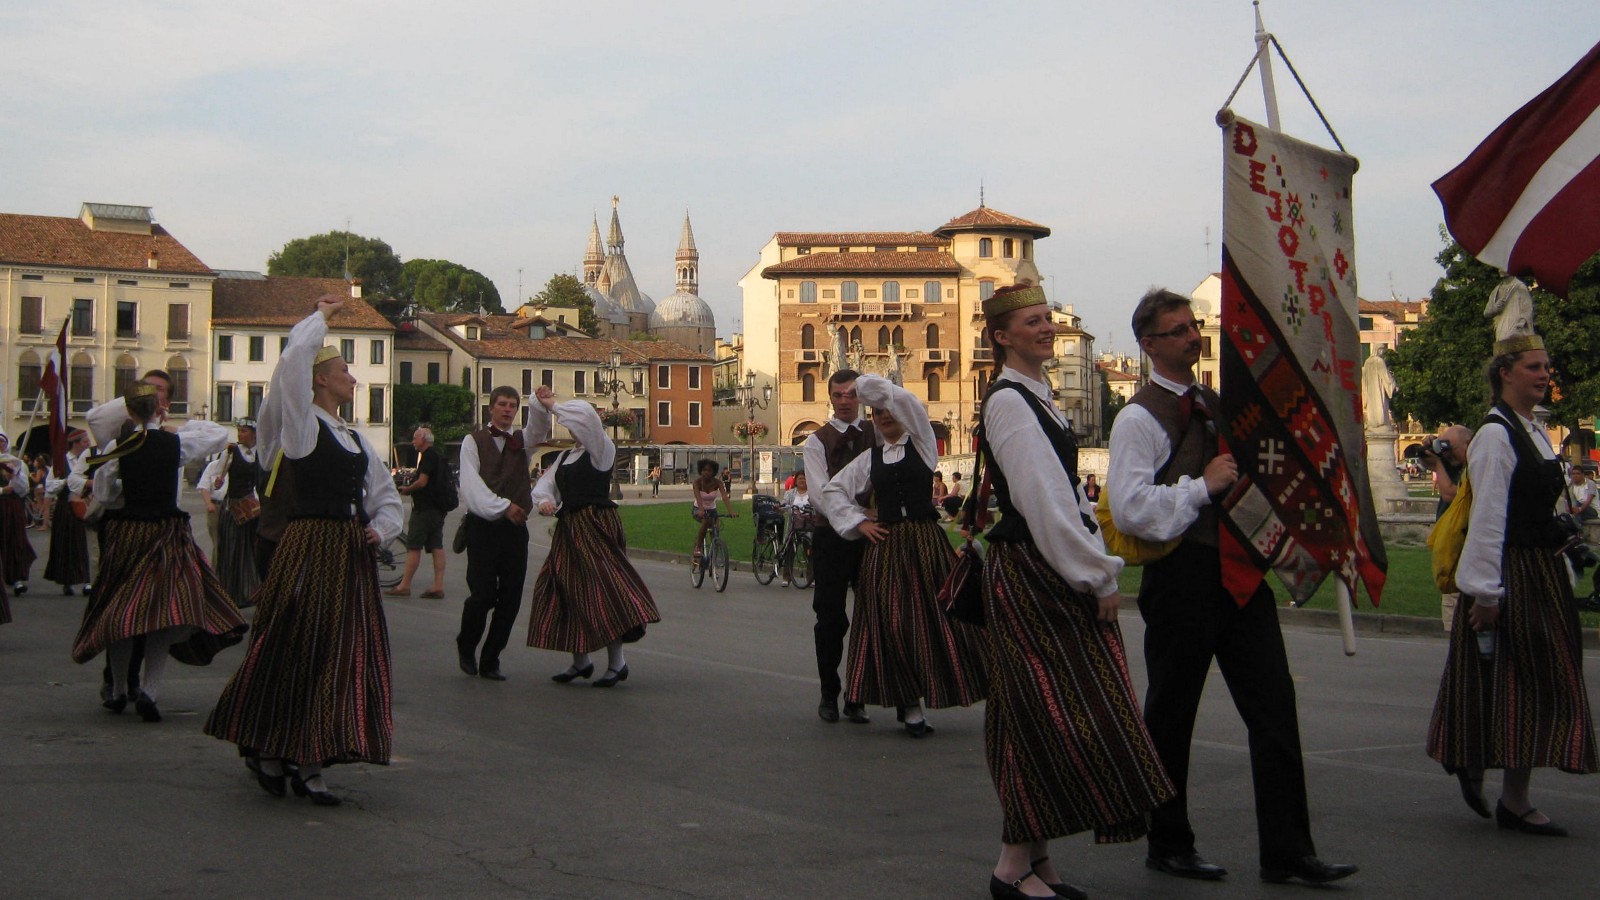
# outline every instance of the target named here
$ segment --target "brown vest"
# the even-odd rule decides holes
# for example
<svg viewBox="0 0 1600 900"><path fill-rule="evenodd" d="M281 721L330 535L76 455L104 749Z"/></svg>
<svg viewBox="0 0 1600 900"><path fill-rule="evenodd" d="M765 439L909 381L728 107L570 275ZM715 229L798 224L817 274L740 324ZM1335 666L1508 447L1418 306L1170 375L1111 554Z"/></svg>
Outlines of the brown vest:
<svg viewBox="0 0 1600 900"><path fill-rule="evenodd" d="M526 510L532 509L529 464L526 449L502 451L496 447L493 436L486 427L472 432L470 436L477 445L480 478L491 492Z"/></svg>
<svg viewBox="0 0 1600 900"><path fill-rule="evenodd" d="M834 477L860 453L871 449L876 443L875 431L870 421L863 419L859 426L860 436L856 438L854 447L845 446L845 435L830 424L825 424L813 433L824 448L829 478Z"/></svg>
<svg viewBox="0 0 1600 900"><path fill-rule="evenodd" d="M1157 483L1174 485L1184 474L1199 480L1207 464L1218 454L1218 443L1214 432L1208 433L1204 419L1197 415L1184 422L1183 398L1153 381L1137 392L1129 402L1144 408L1152 415L1167 435L1172 450L1163 472L1158 472ZM1183 538L1210 547L1218 546L1217 530L1218 524L1216 502L1200 508L1197 518L1184 532ZM1212 416L1220 416L1220 399L1216 392L1203 385L1196 385Z"/></svg>

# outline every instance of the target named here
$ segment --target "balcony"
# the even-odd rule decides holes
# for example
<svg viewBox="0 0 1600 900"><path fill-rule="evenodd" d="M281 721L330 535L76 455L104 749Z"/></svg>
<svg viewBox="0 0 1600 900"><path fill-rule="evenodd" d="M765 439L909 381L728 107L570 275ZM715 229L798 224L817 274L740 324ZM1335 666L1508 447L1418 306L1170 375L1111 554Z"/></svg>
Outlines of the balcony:
<svg viewBox="0 0 1600 900"><path fill-rule="evenodd" d="M821 364L823 360L824 351L820 349L798 349L794 351L794 359L796 363L800 365Z"/></svg>
<svg viewBox="0 0 1600 900"><path fill-rule="evenodd" d="M912 316L913 304L901 301L889 302L867 301L845 301L832 304L831 320L870 320L907 319Z"/></svg>
<svg viewBox="0 0 1600 900"><path fill-rule="evenodd" d="M945 365L955 362L958 353L952 349L929 348L915 351L924 365Z"/></svg>
<svg viewBox="0 0 1600 900"><path fill-rule="evenodd" d="M993 363L993 354L991 349L987 347L980 347L972 349L972 363Z"/></svg>

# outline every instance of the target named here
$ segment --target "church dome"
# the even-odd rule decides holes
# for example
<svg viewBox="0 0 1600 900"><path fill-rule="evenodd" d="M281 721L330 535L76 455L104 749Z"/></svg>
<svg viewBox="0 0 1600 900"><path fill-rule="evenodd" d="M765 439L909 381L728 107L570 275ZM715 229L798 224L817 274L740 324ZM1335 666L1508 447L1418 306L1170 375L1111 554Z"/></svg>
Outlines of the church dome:
<svg viewBox="0 0 1600 900"><path fill-rule="evenodd" d="M680 290L658 302L650 316L649 324L651 329L674 327L696 327L715 328L714 315L706 302L695 294Z"/></svg>
<svg viewBox="0 0 1600 900"><path fill-rule="evenodd" d="M603 292L592 286L586 285L583 290L592 303L597 319L613 324L628 324L628 314L613 299Z"/></svg>

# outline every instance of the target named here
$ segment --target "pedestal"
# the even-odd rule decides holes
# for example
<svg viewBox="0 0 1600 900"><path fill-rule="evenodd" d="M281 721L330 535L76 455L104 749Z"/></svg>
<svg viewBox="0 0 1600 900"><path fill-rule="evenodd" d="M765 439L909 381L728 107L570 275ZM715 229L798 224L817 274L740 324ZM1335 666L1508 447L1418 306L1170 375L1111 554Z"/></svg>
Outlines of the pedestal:
<svg viewBox="0 0 1600 900"><path fill-rule="evenodd" d="M1375 512L1382 514L1396 511L1390 500L1403 500L1409 496L1409 492L1397 469L1395 448L1398 435L1391 425L1378 428L1369 428L1366 432L1366 459L1369 481Z"/></svg>

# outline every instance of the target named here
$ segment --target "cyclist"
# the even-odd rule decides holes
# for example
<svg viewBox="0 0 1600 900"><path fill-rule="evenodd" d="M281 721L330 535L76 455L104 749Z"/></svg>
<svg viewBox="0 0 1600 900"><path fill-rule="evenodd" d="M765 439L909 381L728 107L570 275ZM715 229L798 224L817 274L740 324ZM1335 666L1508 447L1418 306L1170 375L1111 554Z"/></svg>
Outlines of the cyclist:
<svg viewBox="0 0 1600 900"><path fill-rule="evenodd" d="M805 472L797 471L793 476L793 486L785 492L782 501L783 505L796 509L804 507L809 508L811 504L807 491Z"/></svg>
<svg viewBox="0 0 1600 900"><path fill-rule="evenodd" d="M726 509L726 517L735 517L726 484L718 476L720 466L716 461L702 458L697 465L698 476L692 484L693 499L692 516L700 523L693 550L693 564L698 566L701 560L705 535L714 519L717 499L721 498Z"/></svg>

